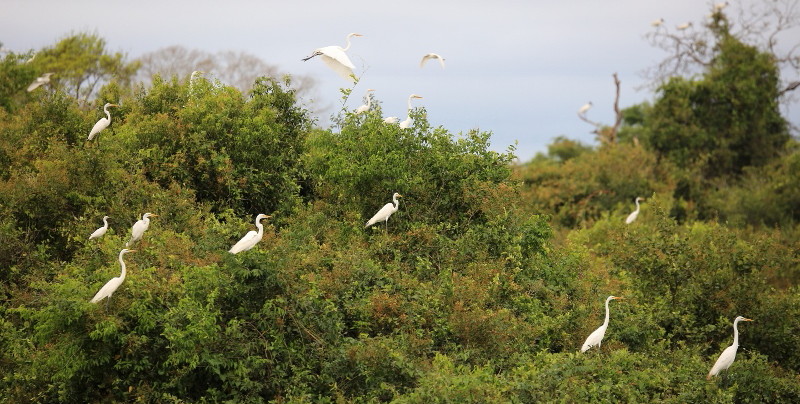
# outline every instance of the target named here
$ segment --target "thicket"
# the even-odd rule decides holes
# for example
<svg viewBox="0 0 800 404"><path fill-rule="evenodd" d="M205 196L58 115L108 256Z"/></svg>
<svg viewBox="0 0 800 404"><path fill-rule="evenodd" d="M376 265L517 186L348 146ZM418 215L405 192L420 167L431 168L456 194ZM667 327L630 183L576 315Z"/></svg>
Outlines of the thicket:
<svg viewBox="0 0 800 404"><path fill-rule="evenodd" d="M286 78L260 78L248 94L219 82L156 77L148 88L112 81L88 104L66 91L62 82L27 94L23 88L41 72L18 73L24 57L10 53L2 63L2 89L15 89L0 113L0 397L9 402L765 402L800 402L800 324L800 248L797 224L797 150L790 148L728 172L725 186L686 198L677 191L687 178L708 182L703 170L681 167L647 142L610 144L597 149L560 138L549 153L523 166L512 166L513 149L500 153L489 150L489 133L476 131L457 135L428 123L423 107L413 110L414 126L404 129L383 123L379 106L364 115L341 111L335 130L317 128ZM158 214L134 253L126 255L128 277L107 305L88 301L119 269L116 259L132 225L145 211ZM704 377L723 348L732 342L731 320L739 314L756 320L741 326L738 359L724 377L707 382ZM233 256L225 251L252 226L255 213L271 214L263 240L254 249ZM582 342L602 321L605 296L625 296L611 307L611 321L601 348L578 353ZM395 192L405 195L388 225L363 229L367 221ZM92 142L83 141L105 102L117 102L111 125ZM636 195L648 197L637 222L623 222ZM103 238L87 240L106 214L112 227ZM697 206L716 207L716 221L691 212ZM647 118L625 128L640 135L652 129ZM763 211L759 206L773 200L782 205Z"/></svg>

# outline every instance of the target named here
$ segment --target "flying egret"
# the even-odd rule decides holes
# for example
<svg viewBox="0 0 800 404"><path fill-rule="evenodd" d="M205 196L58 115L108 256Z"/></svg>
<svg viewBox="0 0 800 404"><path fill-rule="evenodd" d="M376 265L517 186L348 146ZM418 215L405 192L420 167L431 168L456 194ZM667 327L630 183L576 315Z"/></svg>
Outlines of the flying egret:
<svg viewBox="0 0 800 404"><path fill-rule="evenodd" d="M258 229L258 232L251 230L234 245L231 248L228 252L232 254L236 254L240 252L249 250L255 246L263 237L263 226L261 223L262 219L270 218L271 216L263 214L258 214L255 219L255 224Z"/></svg>
<svg viewBox="0 0 800 404"><path fill-rule="evenodd" d="M421 58L420 64L420 68L424 67L425 64L428 60L433 59L438 59L440 64L443 69L445 68L445 60L441 55L434 53L429 53L425 55Z"/></svg>
<svg viewBox="0 0 800 404"><path fill-rule="evenodd" d="M753 321L753 320L739 316L735 318L733 323L734 333L734 339L733 344L727 347L721 354L710 371L707 376L707 381L718 374L723 370L727 370L734 361L738 348L738 337L739 335L737 326L739 321Z"/></svg>
<svg viewBox="0 0 800 404"><path fill-rule="evenodd" d="M365 93L365 98L366 96L367 103L358 107L355 112L355 114L359 114L367 112L370 109L371 105L371 92L376 91L373 89L367 89Z"/></svg>
<svg viewBox="0 0 800 404"><path fill-rule="evenodd" d="M149 228L150 222L150 217L158 217L158 214L149 213L145 213L142 217L142 219L137 221L132 227L131 238L126 244L126 247L131 245L137 241L141 239L145 231Z"/></svg>
<svg viewBox="0 0 800 404"><path fill-rule="evenodd" d="M87 140L90 141L100 132L105 129L110 125L111 121L111 116L108 110L109 107L118 107L117 104L106 103L103 109L106 115L106 118L102 118L96 122L89 134Z"/></svg>
<svg viewBox="0 0 800 404"><path fill-rule="evenodd" d="M689 22L676 26L677 31L678 30L685 30L693 25L693 23L692 22Z"/></svg>
<svg viewBox="0 0 800 404"><path fill-rule="evenodd" d="M109 225L107 220L110 216L104 216L102 220L103 220L104 225L101 227L95 230L89 237L90 240L96 238L98 238L102 236L107 232L108 228Z"/></svg>
<svg viewBox="0 0 800 404"><path fill-rule="evenodd" d="M316 56L321 56L325 64L346 80L349 80L355 83L355 77L353 71L355 67L345 52L350 49L351 43L350 39L354 36L359 37L364 35L356 33L349 33L346 38L346 45L344 48L334 45L316 49L310 56L301 60L306 61Z"/></svg>
<svg viewBox="0 0 800 404"><path fill-rule="evenodd" d="M578 114L582 116L586 114L588 111L593 105L591 101L589 101L589 102L585 104L578 110Z"/></svg>
<svg viewBox="0 0 800 404"><path fill-rule="evenodd" d="M407 104L408 108L407 109L407 118L401 122L400 123L399 127L404 129L410 127L412 122L412 118L410 115L412 108L411 104L411 100L415 98L422 99L423 97L415 94L411 94L408 99Z"/></svg>
<svg viewBox="0 0 800 404"><path fill-rule="evenodd" d="M399 202L397 198L402 198L402 195L396 192L393 195L393 203L388 203L385 205L366 223L365 228L369 227L378 222L384 221L386 226L386 230L388 233L388 220L391 215L398 210L399 206Z"/></svg>
<svg viewBox="0 0 800 404"><path fill-rule="evenodd" d="M652 26L657 27L661 26L664 22L664 18L659 18L659 19L652 21L651 24Z"/></svg>
<svg viewBox="0 0 800 404"><path fill-rule="evenodd" d="M623 299L622 297L610 296L605 300L605 320L603 324L588 336L581 349L581 352L585 352L590 348L594 346L600 347L603 338L609 323L609 304L610 300Z"/></svg>
<svg viewBox="0 0 800 404"><path fill-rule="evenodd" d="M640 197L635 198L636 209L626 218L625 223L629 224L633 222L637 219L640 209L640 205L639 202L644 200L644 198Z"/></svg>
<svg viewBox="0 0 800 404"><path fill-rule="evenodd" d="M31 92L41 86L50 82L50 78L54 73L50 72L52 73L46 73L39 77L34 80L27 88L27 92Z"/></svg>
<svg viewBox="0 0 800 404"><path fill-rule="evenodd" d="M135 252L137 250L122 249L119 254L119 261L121 268L121 273L119 277L115 277L108 281L96 294L90 301L92 303L97 303L106 297L108 298L106 308L108 308L108 305L113 294L125 280L126 274L126 265L123 259L123 254Z"/></svg>

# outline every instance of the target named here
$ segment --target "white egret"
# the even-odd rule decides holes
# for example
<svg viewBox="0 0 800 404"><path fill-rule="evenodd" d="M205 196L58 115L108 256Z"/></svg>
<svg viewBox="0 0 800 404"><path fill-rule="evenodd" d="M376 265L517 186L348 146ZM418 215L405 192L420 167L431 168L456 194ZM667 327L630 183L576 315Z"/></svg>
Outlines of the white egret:
<svg viewBox="0 0 800 404"><path fill-rule="evenodd" d="M393 203L388 203L385 205L366 223L365 228L369 227L378 222L384 221L386 225L386 230L388 233L388 220L391 215L398 210L399 206L399 202L397 198L402 198L402 195L396 192L393 195Z"/></svg>
<svg viewBox="0 0 800 404"><path fill-rule="evenodd" d="M89 237L90 240L96 238L98 238L102 236L107 232L108 228L109 225L107 220L110 216L104 216L102 220L103 220L104 225L101 227L95 230Z"/></svg>
<svg viewBox="0 0 800 404"><path fill-rule="evenodd" d="M123 254L135 252L137 250L122 249L119 254L119 261L121 268L121 273L119 277L115 277L108 281L96 294L90 301L92 303L97 303L103 299L108 298L106 308L113 294L125 280L126 274L126 265L123 259Z"/></svg>
<svg viewBox="0 0 800 404"><path fill-rule="evenodd" d="M692 22L689 22L676 26L677 31L678 30L685 30L693 25L693 23Z"/></svg>
<svg viewBox="0 0 800 404"><path fill-rule="evenodd" d="M433 59L438 59L440 64L443 69L445 68L445 60L441 55L434 53L429 53L425 55L421 58L420 64L420 68L424 67L425 64L428 60Z"/></svg>
<svg viewBox="0 0 800 404"><path fill-rule="evenodd" d="M714 7L714 11L716 12L720 11L729 5L729 2L727 1L723 2L720 2L715 4Z"/></svg>
<svg viewBox="0 0 800 404"><path fill-rule="evenodd" d="M665 21L664 18L659 18L659 19L652 21L651 24L652 26L657 27L661 26L664 22Z"/></svg>
<svg viewBox="0 0 800 404"><path fill-rule="evenodd" d="M316 49L310 56L301 60L306 61L316 56L320 56L325 64L346 80L355 81L355 77L353 71L355 67L350 60L346 53L349 49L351 45L351 37L355 36L359 37L364 35L354 33L349 33L346 38L346 45L344 48L334 45Z"/></svg>
<svg viewBox="0 0 800 404"><path fill-rule="evenodd" d="M593 105L591 101L589 101L589 102L585 104L578 110L578 114L582 116L586 114L588 111Z"/></svg>
<svg viewBox="0 0 800 404"><path fill-rule="evenodd" d="M391 117L387 117L382 121L385 123L390 124L394 124L398 122L400 118L392 116Z"/></svg>
<svg viewBox="0 0 800 404"><path fill-rule="evenodd" d="M367 103L358 107L355 111L355 114L359 114L367 112L370 109L371 105L371 92L376 91L373 89L367 89L365 93L366 100Z"/></svg>
<svg viewBox="0 0 800 404"><path fill-rule="evenodd" d="M87 140L90 141L100 132L105 129L110 125L111 121L111 116L108 110L109 107L118 107L117 104L106 103L103 109L106 115L106 118L102 118L96 122L89 134Z"/></svg>
<svg viewBox="0 0 800 404"><path fill-rule="evenodd" d="M626 218L625 223L629 224L633 222L637 219L640 209L640 205L639 202L644 200L644 198L640 197L635 198L636 209Z"/></svg>
<svg viewBox="0 0 800 404"><path fill-rule="evenodd" d="M35 79L27 88L27 92L31 92L41 86L50 82L50 77L55 73L46 73L41 76Z"/></svg>
<svg viewBox="0 0 800 404"><path fill-rule="evenodd" d="M612 300L623 299L622 297L608 296L605 302L605 320L603 324L588 336L581 349L581 352L585 352L590 348L594 346L600 347L603 338L609 323L609 302Z"/></svg>
<svg viewBox="0 0 800 404"><path fill-rule="evenodd" d="M200 78L201 78L204 73L203 71L196 70L191 73L189 80L189 96L193 95L195 82Z"/></svg>
<svg viewBox="0 0 800 404"><path fill-rule="evenodd" d="M249 250L255 246L263 237L263 226L261 223L262 219L270 218L271 216L263 214L258 214L255 219L255 224L258 230L257 232L252 230L250 231L235 244L231 248L228 252L232 254L236 254L240 252Z"/></svg>
<svg viewBox="0 0 800 404"><path fill-rule="evenodd" d="M403 129L410 127L412 122L413 121L411 116L410 115L412 108L411 104L411 100L415 98L422 99L423 97L415 94L411 94L408 99L407 104L408 108L407 109L407 118L401 122L400 123L400 128L405 128Z"/></svg>
<svg viewBox="0 0 800 404"><path fill-rule="evenodd" d="M158 214L149 213L145 213L142 217L142 219L137 221L132 227L131 238L126 244L126 247L131 245L137 241L141 239L145 231L149 228L150 222L150 217L158 217Z"/></svg>
<svg viewBox="0 0 800 404"><path fill-rule="evenodd" d="M733 344L729 346L724 350L715 363L707 376L707 380L709 380L724 370L728 369L734 361L738 348L738 337L739 335L737 326L739 321L753 321L753 320L739 316L735 318L733 323L734 333L734 339Z"/></svg>

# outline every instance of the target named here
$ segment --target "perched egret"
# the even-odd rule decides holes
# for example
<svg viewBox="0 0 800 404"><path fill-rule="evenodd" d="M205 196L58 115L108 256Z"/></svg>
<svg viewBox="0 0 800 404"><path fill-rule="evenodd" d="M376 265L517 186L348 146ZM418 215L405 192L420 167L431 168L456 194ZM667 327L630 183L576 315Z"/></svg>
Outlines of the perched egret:
<svg viewBox="0 0 800 404"><path fill-rule="evenodd" d="M394 124L398 122L400 118L392 116L391 117L387 117L382 121L385 123L390 124Z"/></svg>
<svg viewBox="0 0 800 404"><path fill-rule="evenodd" d="M123 259L123 254L135 252L137 250L122 249L119 254L119 261L121 268L121 273L119 277L115 277L108 281L96 294L90 301L92 303L97 303L103 299L108 298L106 308L113 294L125 280L126 274L126 265Z"/></svg>
<svg viewBox="0 0 800 404"><path fill-rule="evenodd" d="M678 30L685 30L693 25L693 23L692 22L689 22L676 26L677 31Z"/></svg>
<svg viewBox="0 0 800 404"><path fill-rule="evenodd" d="M146 213L142 217L142 219L137 221L132 227L131 239L126 243L126 247L131 245L137 241L141 239L145 231L149 228L150 222L150 217L158 217L158 214Z"/></svg>
<svg viewBox="0 0 800 404"><path fill-rule="evenodd" d="M605 320L603 324L588 336L581 349L581 352L586 352L590 347L596 346L600 347L603 338L609 323L609 304L610 300L623 299L622 297L610 296L605 300Z"/></svg>
<svg viewBox="0 0 800 404"><path fill-rule="evenodd" d="M255 219L255 224L258 229L258 232L251 230L234 245L231 248L228 252L232 254L236 254L240 252L249 250L255 246L263 237L263 226L261 223L262 219L270 218L271 216L263 214L258 214Z"/></svg>
<svg viewBox="0 0 800 404"><path fill-rule="evenodd" d="M366 223L365 228L369 227L378 222L384 221L386 225L386 230L388 233L388 220L391 215L398 210L399 206L399 202L397 198L402 198L402 195L396 192L393 195L393 203L388 203L385 205Z"/></svg>
<svg viewBox="0 0 800 404"><path fill-rule="evenodd" d="M582 116L586 114L588 111L593 105L591 101L582 106L578 111L578 114Z"/></svg>
<svg viewBox="0 0 800 404"><path fill-rule="evenodd" d="M714 11L720 11L729 5L729 2L727 1L723 2L720 2L715 4L714 7Z"/></svg>
<svg viewBox="0 0 800 404"><path fill-rule="evenodd" d="M103 220L104 225L101 227L95 230L89 237L90 240L96 238L98 238L102 236L107 232L108 228L109 225L107 220L110 216L104 216L102 220Z"/></svg>
<svg viewBox="0 0 800 404"><path fill-rule="evenodd" d="M27 88L27 92L31 92L41 86L50 82L50 77L55 73L46 73L41 76L35 79Z"/></svg>
<svg viewBox="0 0 800 404"><path fill-rule="evenodd" d="M367 101L367 103L358 107L355 112L355 114L359 114L367 112L370 109L371 105L371 92L376 91L373 89L367 89L365 95Z"/></svg>
<svg viewBox="0 0 800 404"><path fill-rule="evenodd" d="M408 99L407 104L408 108L407 109L407 118L401 122L400 123L400 128L406 128L410 127L413 120L412 119L410 115L412 108L411 104L411 100L415 98L422 99L423 97L415 94L411 94Z"/></svg>
<svg viewBox="0 0 800 404"><path fill-rule="evenodd" d="M106 103L103 109L106 115L106 118L102 118L96 122L89 134L87 140L90 141L100 132L105 129L110 125L111 121L111 116L108 110L109 107L118 107L117 104Z"/></svg>
<svg viewBox="0 0 800 404"><path fill-rule="evenodd" d="M425 64L428 60L433 59L438 59L440 64L442 68L445 68L445 60L441 55L434 53L429 53L425 55L421 58L420 64L420 68L424 67Z"/></svg>
<svg viewBox="0 0 800 404"><path fill-rule="evenodd" d="M345 52L350 49L351 43L350 39L354 36L359 37L363 35L355 33L349 33L346 38L346 45L344 48L334 45L316 49L310 56L301 60L306 61L316 56L321 56L322 59L329 67L346 80L355 81L355 77L353 71L355 67Z"/></svg>
<svg viewBox="0 0 800 404"><path fill-rule="evenodd" d="M657 27L661 26L664 22L664 18L659 18L659 19L652 21L651 24L652 26Z"/></svg>
<svg viewBox="0 0 800 404"><path fill-rule="evenodd" d="M639 202L644 200L644 198L638 197L635 200L636 208L626 219L624 223L629 224L633 222L637 219L640 209L640 205Z"/></svg>
<svg viewBox="0 0 800 404"><path fill-rule="evenodd" d="M738 337L739 335L737 326L739 321L753 321L753 320L739 316L735 318L733 323L734 333L734 339L733 344L729 346L724 350L715 363L707 376L707 381L718 374L723 370L727 370L734 361L738 348Z"/></svg>

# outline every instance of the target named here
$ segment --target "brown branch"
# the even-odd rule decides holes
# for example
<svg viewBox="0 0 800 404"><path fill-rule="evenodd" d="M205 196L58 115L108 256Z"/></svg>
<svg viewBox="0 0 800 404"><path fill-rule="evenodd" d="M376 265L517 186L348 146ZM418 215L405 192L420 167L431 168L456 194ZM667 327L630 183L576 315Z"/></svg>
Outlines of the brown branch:
<svg viewBox="0 0 800 404"><path fill-rule="evenodd" d="M599 129L602 125L602 124L593 121L589 119L583 114L577 113L578 117L585 122L589 123L590 125L594 126ZM597 131L597 130L598 129L594 130Z"/></svg>
<svg viewBox="0 0 800 404"><path fill-rule="evenodd" d="M621 83L616 72L613 75L616 91L614 105L615 118L615 122L613 126L608 133L607 140L605 140L609 143L616 143L617 133L621 124L623 116L619 108L620 90L620 85Z"/></svg>

